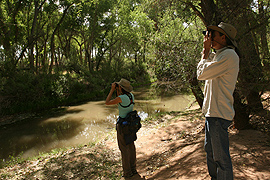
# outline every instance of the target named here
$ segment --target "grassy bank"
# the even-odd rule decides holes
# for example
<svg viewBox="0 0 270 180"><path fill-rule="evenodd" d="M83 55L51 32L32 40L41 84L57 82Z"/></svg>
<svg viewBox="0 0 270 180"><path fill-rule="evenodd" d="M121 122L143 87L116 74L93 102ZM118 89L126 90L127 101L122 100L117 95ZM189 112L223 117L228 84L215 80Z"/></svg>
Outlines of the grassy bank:
<svg viewBox="0 0 270 180"><path fill-rule="evenodd" d="M56 149L51 151L50 153L42 154L36 157L29 158L25 160L18 157L14 158L5 163L5 166L0 169L0 178L3 179L105 179L118 179L122 176L119 174L121 165L119 153L112 150L107 147L101 142L93 144L71 148L61 149Z"/></svg>

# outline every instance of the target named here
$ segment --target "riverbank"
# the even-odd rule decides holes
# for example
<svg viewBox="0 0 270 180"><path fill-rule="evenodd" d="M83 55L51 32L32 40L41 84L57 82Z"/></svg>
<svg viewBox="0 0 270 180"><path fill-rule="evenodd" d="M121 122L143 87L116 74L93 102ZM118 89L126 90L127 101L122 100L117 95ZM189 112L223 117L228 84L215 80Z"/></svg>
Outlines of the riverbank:
<svg viewBox="0 0 270 180"><path fill-rule="evenodd" d="M197 106L184 112L173 112L164 114L144 122L143 126L138 133L138 140L136 141L137 155L137 164L139 174L146 179L152 180L157 179L163 180L184 179L209 179L205 158L205 153L203 149L204 133L204 120ZM120 153L117 147L116 140L116 134L114 130L101 141L94 145L87 145L80 147L57 151L54 153L46 154L34 159L12 164L4 168L0 169L1 179L107 179L121 179L121 164ZM248 130L238 131L234 129L229 129L230 137L230 146L231 154L234 170L235 179L251 180L258 179L262 180L270 179L270 140L269 135L256 130Z"/></svg>

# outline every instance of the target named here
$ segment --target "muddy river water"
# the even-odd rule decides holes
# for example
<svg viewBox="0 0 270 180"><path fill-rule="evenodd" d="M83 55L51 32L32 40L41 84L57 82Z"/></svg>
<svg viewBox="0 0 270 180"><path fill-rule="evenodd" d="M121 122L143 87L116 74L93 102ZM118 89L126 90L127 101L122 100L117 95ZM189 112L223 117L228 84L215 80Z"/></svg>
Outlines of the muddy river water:
<svg viewBox="0 0 270 180"><path fill-rule="evenodd" d="M5 161L10 157L15 157L19 155L25 158L37 155L42 152L48 152L54 149L88 144L96 141L114 129L117 116L118 110L116 105L110 106L106 106L104 101L91 101L84 104L75 106L64 107L57 113L48 114L41 117L30 118L10 125L5 125L0 127L0 161ZM181 111L188 107L194 100L190 96L184 95L176 95L168 97L151 97L152 95L147 92L134 92L135 98L135 108L143 120L152 114L161 111Z"/></svg>

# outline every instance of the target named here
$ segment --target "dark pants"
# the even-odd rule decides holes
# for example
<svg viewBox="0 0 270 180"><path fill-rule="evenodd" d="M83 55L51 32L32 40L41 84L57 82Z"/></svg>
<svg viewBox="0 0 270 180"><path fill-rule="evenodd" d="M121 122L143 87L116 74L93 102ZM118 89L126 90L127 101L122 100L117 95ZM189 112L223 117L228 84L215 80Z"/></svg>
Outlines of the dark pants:
<svg viewBox="0 0 270 180"><path fill-rule="evenodd" d="M233 180L233 171L231 159L229 149L229 142L228 133L227 129L231 123L232 122L224 119L211 117L207 117L206 119L205 126L205 150L207 154L207 160L208 170L212 180Z"/></svg>
<svg viewBox="0 0 270 180"><path fill-rule="evenodd" d="M123 132L122 133L121 125L117 124L117 136L118 146L121 152L122 160L123 175L126 177L128 177L132 176L132 175L137 173L136 168L136 150L134 142L130 143L131 144L126 145Z"/></svg>

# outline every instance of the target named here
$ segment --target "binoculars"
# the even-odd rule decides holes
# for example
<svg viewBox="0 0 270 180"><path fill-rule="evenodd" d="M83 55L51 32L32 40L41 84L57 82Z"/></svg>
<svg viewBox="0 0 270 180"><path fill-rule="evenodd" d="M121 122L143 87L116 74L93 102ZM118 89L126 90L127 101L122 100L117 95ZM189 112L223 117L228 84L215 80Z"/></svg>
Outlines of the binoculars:
<svg viewBox="0 0 270 180"><path fill-rule="evenodd" d="M203 31L202 30L203 35L206 35L208 31L208 36L211 32L211 34L215 31L210 29L209 30Z"/></svg>
<svg viewBox="0 0 270 180"><path fill-rule="evenodd" d="M115 85L116 88L119 86L116 82ZM113 84L112 82L111 85Z"/></svg>

